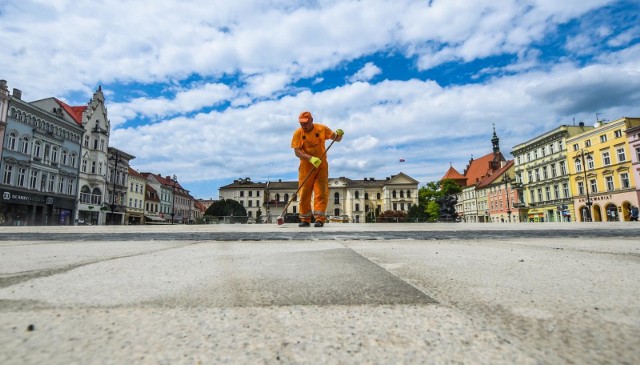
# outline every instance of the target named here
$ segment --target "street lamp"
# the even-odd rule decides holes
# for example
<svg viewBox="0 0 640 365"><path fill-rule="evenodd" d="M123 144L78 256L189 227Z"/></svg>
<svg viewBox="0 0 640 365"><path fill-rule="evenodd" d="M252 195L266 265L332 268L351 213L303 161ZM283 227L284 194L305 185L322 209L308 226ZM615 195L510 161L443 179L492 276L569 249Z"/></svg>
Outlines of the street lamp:
<svg viewBox="0 0 640 365"><path fill-rule="evenodd" d="M175 208L175 190L177 179L176 175L174 174L172 178L173 182L172 194L173 198L172 205L172 209L171 218L172 216L171 222L172 226L174 224Z"/></svg>
<svg viewBox="0 0 640 365"><path fill-rule="evenodd" d="M120 158L119 155L118 151L116 149L115 156L112 156L108 158L111 160L115 160L115 166L113 172L113 179L112 198L112 202L110 207L111 209L111 215L112 225L115 225L115 211L116 205L115 201L116 189L116 180L118 163Z"/></svg>
<svg viewBox="0 0 640 365"><path fill-rule="evenodd" d="M591 213L591 209L592 203L589 194L589 190L586 169L587 171L587 166L585 162L585 153L589 158L591 154L589 151L584 151L586 150L582 149L577 153L579 154L581 158L584 176L584 182L586 194L586 199L587 213L585 219L587 221L592 221ZM578 155L576 155L577 159Z"/></svg>
<svg viewBox="0 0 640 365"><path fill-rule="evenodd" d="M506 173L503 177L503 182L505 183L505 187L506 197L507 207L508 221L511 222L511 212L512 214L510 207L510 195L509 190L508 190L511 179Z"/></svg>

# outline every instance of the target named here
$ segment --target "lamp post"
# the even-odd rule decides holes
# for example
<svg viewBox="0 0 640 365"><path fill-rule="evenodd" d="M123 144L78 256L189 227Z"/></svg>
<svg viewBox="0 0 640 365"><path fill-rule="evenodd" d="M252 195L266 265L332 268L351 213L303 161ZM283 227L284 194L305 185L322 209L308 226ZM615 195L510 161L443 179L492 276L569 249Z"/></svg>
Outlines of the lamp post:
<svg viewBox="0 0 640 365"><path fill-rule="evenodd" d="M587 171L587 166L585 160L585 153L589 158L590 156L590 152L583 149L581 149L578 154L580 155L582 163L584 176L584 180L586 196L587 202L586 200L587 212L585 219L587 221L592 221L591 210L592 203L589 194L589 190L586 169Z"/></svg>
<svg viewBox="0 0 640 365"><path fill-rule="evenodd" d="M509 184L511 180L510 176L506 174L503 177L503 181L505 184L505 189L507 206L508 222L511 222L511 216L510 201Z"/></svg>
<svg viewBox="0 0 640 365"><path fill-rule="evenodd" d="M174 224L175 208L175 189L177 178L175 174L174 174L172 178L173 182L172 195L172 205L171 222L172 226Z"/></svg>
<svg viewBox="0 0 640 365"><path fill-rule="evenodd" d="M113 178L112 199L112 203L110 207L111 209L111 215L112 225L115 225L115 211L116 205L115 201L116 189L116 184L117 170L119 159L119 155L118 151L116 151L114 156L110 157L110 159L115 160L115 166L113 172Z"/></svg>

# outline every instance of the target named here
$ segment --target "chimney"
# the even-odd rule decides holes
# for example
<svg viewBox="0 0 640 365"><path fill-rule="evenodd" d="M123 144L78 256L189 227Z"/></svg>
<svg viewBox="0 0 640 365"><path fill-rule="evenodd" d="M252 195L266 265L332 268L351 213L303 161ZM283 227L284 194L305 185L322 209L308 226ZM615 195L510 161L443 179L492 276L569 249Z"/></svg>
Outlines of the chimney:
<svg viewBox="0 0 640 365"><path fill-rule="evenodd" d="M0 90L7 90L7 81L5 80L0 80Z"/></svg>
<svg viewBox="0 0 640 365"><path fill-rule="evenodd" d="M14 98L19 99L21 99L22 93L22 91L16 88L13 89L13 94L12 94Z"/></svg>

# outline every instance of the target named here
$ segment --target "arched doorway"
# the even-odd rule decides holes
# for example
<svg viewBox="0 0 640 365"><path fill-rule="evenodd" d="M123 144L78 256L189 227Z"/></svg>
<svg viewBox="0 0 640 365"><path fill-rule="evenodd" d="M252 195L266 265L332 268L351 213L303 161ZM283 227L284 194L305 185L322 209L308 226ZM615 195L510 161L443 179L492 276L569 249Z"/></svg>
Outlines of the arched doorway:
<svg viewBox="0 0 640 365"><path fill-rule="evenodd" d="M602 220L602 214L601 209L599 205L593 205L592 207L593 221L596 222L601 222Z"/></svg>
<svg viewBox="0 0 640 365"><path fill-rule="evenodd" d="M619 221L620 219L619 220L618 210L616 205L612 203L606 205L605 209L606 215L606 221L610 222L615 221Z"/></svg>
<svg viewBox="0 0 640 365"><path fill-rule="evenodd" d="M624 221L630 221L630 212L631 206L630 202L627 201L623 202L621 206L622 208L622 213L621 213L623 222Z"/></svg>
<svg viewBox="0 0 640 365"><path fill-rule="evenodd" d="M587 222L592 221L592 213L590 213L588 207L584 205L581 205L578 210L581 222Z"/></svg>

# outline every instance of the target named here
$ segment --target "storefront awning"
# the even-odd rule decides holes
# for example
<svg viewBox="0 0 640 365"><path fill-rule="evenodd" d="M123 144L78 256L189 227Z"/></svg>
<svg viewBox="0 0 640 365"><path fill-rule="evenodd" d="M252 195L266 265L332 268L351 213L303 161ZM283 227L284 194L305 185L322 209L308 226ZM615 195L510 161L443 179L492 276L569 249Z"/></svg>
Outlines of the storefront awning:
<svg viewBox="0 0 640 365"><path fill-rule="evenodd" d="M145 215L146 218L150 220L157 221L164 221L164 219L156 216L153 216Z"/></svg>

